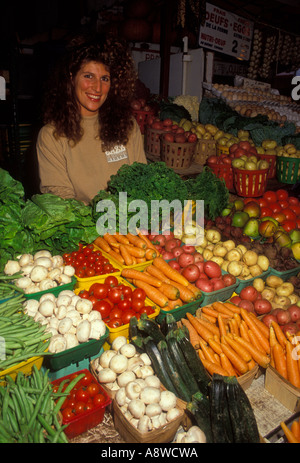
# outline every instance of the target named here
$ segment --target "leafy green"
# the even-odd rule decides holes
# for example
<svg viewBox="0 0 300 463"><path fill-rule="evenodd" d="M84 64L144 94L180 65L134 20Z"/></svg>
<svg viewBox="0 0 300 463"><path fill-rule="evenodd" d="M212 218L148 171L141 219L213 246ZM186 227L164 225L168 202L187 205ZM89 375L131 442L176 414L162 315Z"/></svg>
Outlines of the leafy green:
<svg viewBox="0 0 300 463"><path fill-rule="evenodd" d="M169 118L175 122L180 122L180 120L184 118L190 121L192 120L191 114L190 113L184 106L171 102L169 102L161 101L160 106L160 110L159 114L160 120L164 120L168 118Z"/></svg>

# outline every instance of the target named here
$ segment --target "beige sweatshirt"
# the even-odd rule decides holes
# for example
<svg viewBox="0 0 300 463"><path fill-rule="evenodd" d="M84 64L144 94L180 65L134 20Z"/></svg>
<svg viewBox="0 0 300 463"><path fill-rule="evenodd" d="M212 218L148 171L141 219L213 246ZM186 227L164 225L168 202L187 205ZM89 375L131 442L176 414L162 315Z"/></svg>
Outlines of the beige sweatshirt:
<svg viewBox="0 0 300 463"><path fill-rule="evenodd" d="M84 134L80 142L73 147L68 142L67 138L63 137L56 140L53 134L54 127L48 123L39 132L36 146L39 166L40 186L41 193L51 193L64 198L74 198L88 204L100 190L106 189L108 180L124 164L131 164L135 161L147 163L145 155L142 136L137 123L134 119L134 128L126 147L122 145L115 147L111 152L103 152L97 130L98 124L97 115L83 118L82 123Z"/></svg>

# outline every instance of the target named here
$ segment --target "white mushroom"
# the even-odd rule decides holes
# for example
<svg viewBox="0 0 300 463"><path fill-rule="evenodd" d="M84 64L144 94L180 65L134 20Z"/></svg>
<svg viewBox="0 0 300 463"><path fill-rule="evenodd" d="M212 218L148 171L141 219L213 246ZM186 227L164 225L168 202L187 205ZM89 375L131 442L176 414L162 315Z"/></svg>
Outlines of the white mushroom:
<svg viewBox="0 0 300 463"><path fill-rule="evenodd" d="M117 352L112 350L107 350L103 352L100 357L99 360L100 365L104 368L108 368L111 358L115 355L117 355Z"/></svg>
<svg viewBox="0 0 300 463"><path fill-rule="evenodd" d="M57 329L53 328L55 327L50 327L49 324L46 329L46 332L48 332L52 334L52 336L57 335L58 333Z"/></svg>
<svg viewBox="0 0 300 463"><path fill-rule="evenodd" d="M39 301L40 303L44 301L45 300L50 300L54 302L56 305L56 298L54 294L52 293L45 293L47 294L43 294L40 298Z"/></svg>
<svg viewBox="0 0 300 463"><path fill-rule="evenodd" d="M39 284L39 289L42 291L49 290L57 286L57 283L53 280L50 278L44 278Z"/></svg>
<svg viewBox="0 0 300 463"><path fill-rule="evenodd" d="M15 281L15 286L16 286L24 290L26 290L32 283L32 281L30 277L26 276L19 278Z"/></svg>
<svg viewBox="0 0 300 463"><path fill-rule="evenodd" d="M51 269L53 264L51 259L47 257L40 257L36 259L35 258L34 264L38 266L42 266L49 270Z"/></svg>
<svg viewBox="0 0 300 463"><path fill-rule="evenodd" d="M166 418L168 422L173 420L177 418L181 415L181 412L179 408L172 408L167 411Z"/></svg>
<svg viewBox="0 0 300 463"><path fill-rule="evenodd" d="M184 443L206 443L206 438L205 434L199 427L194 425L189 428L184 439Z"/></svg>
<svg viewBox="0 0 300 463"><path fill-rule="evenodd" d="M34 317L37 312L39 308L39 301L34 299L27 299L25 303L24 304L24 310L29 316Z"/></svg>
<svg viewBox="0 0 300 463"><path fill-rule="evenodd" d="M47 250L41 250L39 251L38 251L34 254L33 259L35 260L41 257L45 257L50 258L52 257L51 252Z"/></svg>
<svg viewBox="0 0 300 463"><path fill-rule="evenodd" d="M145 405L143 401L139 399L134 399L130 401L128 405L128 409L132 415L134 417L139 419L140 418L144 415L146 406Z"/></svg>
<svg viewBox="0 0 300 463"><path fill-rule="evenodd" d="M66 313L67 317L71 318L73 323L73 326L77 327L78 325L81 321L81 316L76 310L72 309L73 310L67 310Z"/></svg>
<svg viewBox="0 0 300 463"><path fill-rule="evenodd" d="M65 317L59 322L58 329L59 333L64 334L65 334L69 331L73 324L72 320L71 318Z"/></svg>
<svg viewBox="0 0 300 463"><path fill-rule="evenodd" d="M61 273L57 280L59 284L63 285L71 283L72 281L71 277L62 273L62 275Z"/></svg>
<svg viewBox="0 0 300 463"><path fill-rule="evenodd" d="M61 320L67 316L67 309L65 305L57 306L57 304L54 310L54 313L57 319L60 320ZM79 315L80 317L80 314Z"/></svg>
<svg viewBox="0 0 300 463"><path fill-rule="evenodd" d="M172 391L164 390L165 391L161 391L160 405L161 405L162 410L167 412L169 410L172 408L175 408L176 406L177 401L176 396Z"/></svg>
<svg viewBox="0 0 300 463"><path fill-rule="evenodd" d="M126 394L125 387L120 387L120 389L116 392L115 399L118 405L121 407L127 403L127 399Z"/></svg>
<svg viewBox="0 0 300 463"><path fill-rule="evenodd" d="M18 261L10 260L8 260L4 268L4 273L7 275L13 275L20 272L21 271L21 267Z"/></svg>
<svg viewBox="0 0 300 463"><path fill-rule="evenodd" d="M66 265L63 269L63 273L68 276L70 277L74 276L75 272L75 268L74 267L70 265Z"/></svg>
<svg viewBox="0 0 300 463"><path fill-rule="evenodd" d="M81 299L83 299L79 297L81 296L77 296L73 291L68 289L65 289L61 291L60 290L59 297L62 296L68 296L72 298L77 297L75 298Z"/></svg>
<svg viewBox="0 0 300 463"><path fill-rule="evenodd" d="M152 404L148 404L146 407L145 413L151 418L155 416L160 415L162 412L161 405L160 407L159 403L150 403Z"/></svg>
<svg viewBox="0 0 300 463"><path fill-rule="evenodd" d="M142 391L140 395L141 400L147 405L148 404L150 404L159 403L161 398L161 390L155 387L146 386Z"/></svg>
<svg viewBox="0 0 300 463"><path fill-rule="evenodd" d="M140 354L140 358L143 362L146 365L150 366L151 364L151 360L148 355L148 354L143 352L143 353Z"/></svg>
<svg viewBox="0 0 300 463"><path fill-rule="evenodd" d="M51 316L53 317L50 317L49 322L49 327L52 327L57 330L58 329L59 321L55 316Z"/></svg>
<svg viewBox="0 0 300 463"><path fill-rule="evenodd" d="M148 375L144 380L147 386L155 387L156 388L160 388L161 384L160 380L159 379L156 375Z"/></svg>
<svg viewBox="0 0 300 463"><path fill-rule="evenodd" d="M112 383L116 380L117 376L117 375L114 371L109 368L104 368L98 372L98 379L100 383Z"/></svg>
<svg viewBox="0 0 300 463"><path fill-rule="evenodd" d="M93 303L89 299L85 299L79 298L81 299L77 301L75 306L77 311L82 314L89 313L90 313L93 308Z"/></svg>
<svg viewBox="0 0 300 463"><path fill-rule="evenodd" d="M124 336L117 336L112 342L111 348L116 351L118 351L121 347L123 345L127 343L127 338Z"/></svg>
<svg viewBox="0 0 300 463"><path fill-rule="evenodd" d="M77 338L75 334L69 332L64 335L64 336L67 342L67 349L75 347L79 344Z"/></svg>
<svg viewBox="0 0 300 463"><path fill-rule="evenodd" d="M151 430L152 426L151 421L149 417L150 416L144 415L139 419L138 425L138 429L141 433L145 433Z"/></svg>
<svg viewBox="0 0 300 463"><path fill-rule="evenodd" d="M47 300L42 301L39 306L39 312L45 317L49 317L53 315L55 307L55 303L49 299L45 299Z"/></svg>
<svg viewBox="0 0 300 463"><path fill-rule="evenodd" d="M102 320L102 316L101 316L100 312L96 311L98 310L93 310L88 314L87 315L87 319L91 322L95 320Z"/></svg>
<svg viewBox="0 0 300 463"><path fill-rule="evenodd" d="M100 339L105 334L106 330L106 326L103 320L95 319L90 322L91 327L89 337L91 339Z"/></svg>
<svg viewBox="0 0 300 463"><path fill-rule="evenodd" d="M119 352L124 355L128 358L134 357L134 356L136 353L136 349L134 345L130 343L125 343L127 344L124 344L120 347Z"/></svg>
<svg viewBox="0 0 300 463"><path fill-rule="evenodd" d="M61 274L61 270L58 268L53 268L53 269L49 271L48 276L51 280L58 280L58 278L59 278Z"/></svg>
<svg viewBox="0 0 300 463"><path fill-rule="evenodd" d="M47 278L48 272L47 268L43 266L34 266L30 274L30 277L33 282L38 282L38 283Z"/></svg>
<svg viewBox="0 0 300 463"><path fill-rule="evenodd" d="M82 320L77 327L76 335L79 343L87 342L89 338L91 327L91 325L89 321L87 320Z"/></svg>
<svg viewBox="0 0 300 463"><path fill-rule="evenodd" d="M60 255L54 255L56 256L52 256L53 267L58 267L56 268L63 266L64 262L63 257Z"/></svg>
<svg viewBox="0 0 300 463"><path fill-rule="evenodd" d="M33 264L29 264L23 267L22 268L22 274L25 276L29 276L31 272L34 267L34 265Z"/></svg>
<svg viewBox="0 0 300 463"><path fill-rule="evenodd" d="M137 382L133 381L128 383L127 383L125 387L127 397L132 400L134 399L138 399L140 396L141 391L142 393L142 388Z"/></svg>
<svg viewBox="0 0 300 463"><path fill-rule="evenodd" d="M119 375L118 376L117 380L118 384L121 388L124 387L130 382L134 381L136 378L134 373L130 371L125 371Z"/></svg>
<svg viewBox="0 0 300 463"><path fill-rule="evenodd" d="M124 355L116 353L118 354L114 356L110 359L109 368L110 368L118 374L120 374L126 370L127 368L128 360Z"/></svg>
<svg viewBox="0 0 300 463"><path fill-rule="evenodd" d="M33 283L27 288L26 289L26 294L33 294L39 291L39 290L38 286Z"/></svg>
<svg viewBox="0 0 300 463"><path fill-rule="evenodd" d="M50 339L49 348L49 352L54 353L62 352L62 351L66 350L67 344L65 337L60 334L59 334L52 336Z"/></svg>
<svg viewBox="0 0 300 463"><path fill-rule="evenodd" d="M28 265L33 263L33 256L30 254L22 254L19 259L19 263L22 268L22 272L24 271L24 267Z"/></svg>

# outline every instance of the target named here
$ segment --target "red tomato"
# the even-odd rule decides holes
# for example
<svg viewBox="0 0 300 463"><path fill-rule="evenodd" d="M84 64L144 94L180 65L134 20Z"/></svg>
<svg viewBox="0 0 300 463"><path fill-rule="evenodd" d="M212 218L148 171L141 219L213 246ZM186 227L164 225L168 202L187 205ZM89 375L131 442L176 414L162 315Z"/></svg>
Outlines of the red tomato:
<svg viewBox="0 0 300 463"><path fill-rule="evenodd" d="M79 296L82 298L87 299L89 298L89 291L85 290L83 290L79 292Z"/></svg>
<svg viewBox="0 0 300 463"><path fill-rule="evenodd" d="M90 295L94 295L97 299L103 299L107 297L108 295L108 289L109 289L108 285L107 285L103 283L95 282L97 283L93 283L89 289L89 293Z"/></svg>
<svg viewBox="0 0 300 463"><path fill-rule="evenodd" d="M268 203L266 199L262 197L260 198L259 198L256 200L261 208L264 207L266 207Z"/></svg>
<svg viewBox="0 0 300 463"><path fill-rule="evenodd" d="M113 265L110 263L105 263L103 267L104 273L108 274L113 273Z"/></svg>
<svg viewBox="0 0 300 463"><path fill-rule="evenodd" d="M276 192L268 190L269 191L267 191L263 194L263 198L267 200L269 202L275 202L277 201L277 197Z"/></svg>
<svg viewBox="0 0 300 463"><path fill-rule="evenodd" d="M75 414L78 415L84 413L85 409L85 403L81 401L77 401L79 402L76 402L74 409Z"/></svg>
<svg viewBox="0 0 300 463"><path fill-rule="evenodd" d="M122 292L120 288L116 287L112 287L109 292L108 297L113 303L117 303L121 300L122 296Z"/></svg>
<svg viewBox="0 0 300 463"><path fill-rule="evenodd" d="M297 218L296 222L298 230L299 228L300 230L300 218Z"/></svg>
<svg viewBox="0 0 300 463"><path fill-rule="evenodd" d="M126 285L124 285L124 287L122 291L123 295L125 298L129 298L131 297L133 292L132 288Z"/></svg>
<svg viewBox="0 0 300 463"><path fill-rule="evenodd" d="M73 412L72 408L68 407L62 410L62 414L63 420L69 421L70 420L74 418L75 416L74 412Z"/></svg>
<svg viewBox="0 0 300 463"><path fill-rule="evenodd" d="M107 277L106 278L104 282L106 284L107 284L111 287L112 287L118 286L118 281L117 277L116 277L112 275L111 275Z"/></svg>
<svg viewBox="0 0 300 463"><path fill-rule="evenodd" d="M135 288L132 294L132 298L134 299L136 298L140 299L145 300L146 296L146 295L145 291L141 288Z"/></svg>
<svg viewBox="0 0 300 463"><path fill-rule="evenodd" d="M141 310L144 306L144 300L140 299L133 299L132 302L131 306L134 311L138 312L142 311Z"/></svg>
<svg viewBox="0 0 300 463"><path fill-rule="evenodd" d="M117 307L114 307L111 311L109 316L111 320L117 318L117 319L121 319L122 315L122 313L123 313L121 309Z"/></svg>
<svg viewBox="0 0 300 463"><path fill-rule="evenodd" d="M89 295L89 298L88 298L92 303L94 308L95 304L99 301L98 300L94 295Z"/></svg>
<svg viewBox="0 0 300 463"><path fill-rule="evenodd" d="M125 311L131 309L131 300L129 298L125 298L127 299L124 299L118 302L118 308L119 308L123 311Z"/></svg>
<svg viewBox="0 0 300 463"><path fill-rule="evenodd" d="M124 324L128 324L130 320L134 315L135 317L135 311L130 309L127 310L123 313L121 318L123 323Z"/></svg>
<svg viewBox="0 0 300 463"><path fill-rule="evenodd" d="M85 375L77 384L77 386L81 387L85 387L87 386L94 380L93 376L91 372L87 371L86 373L85 371Z"/></svg>
<svg viewBox="0 0 300 463"><path fill-rule="evenodd" d="M289 202L286 200L279 200L278 203L283 208L281 209L285 209L289 207Z"/></svg>
<svg viewBox="0 0 300 463"><path fill-rule="evenodd" d="M295 221L297 219L297 215L296 214L292 209L288 208L284 210L284 214L285 214L287 220L291 220Z"/></svg>
<svg viewBox="0 0 300 463"><path fill-rule="evenodd" d="M280 223L286 220L286 216L285 215L283 212L277 212L273 214L272 213L272 217Z"/></svg>
<svg viewBox="0 0 300 463"><path fill-rule="evenodd" d="M100 390L100 386L97 383L93 382L87 387L87 392L91 398L98 394Z"/></svg>
<svg viewBox="0 0 300 463"><path fill-rule="evenodd" d="M150 306L145 306L140 310L140 314L144 313L148 315L150 315L154 313L156 311Z"/></svg>
<svg viewBox="0 0 300 463"><path fill-rule="evenodd" d="M283 189L279 189L276 191L276 195L278 199L279 200L287 200L289 195L287 191Z"/></svg>
<svg viewBox="0 0 300 463"><path fill-rule="evenodd" d="M289 204L299 205L300 203L298 199L296 197L290 196L288 199Z"/></svg>
<svg viewBox="0 0 300 463"><path fill-rule="evenodd" d="M96 273L94 269L92 267L88 267L90 268L87 268L85 274L86 272L86 277L91 277L95 276L95 272Z"/></svg>
<svg viewBox="0 0 300 463"><path fill-rule="evenodd" d="M298 218L300 215L300 205L292 204L291 203L289 209L291 209L296 215Z"/></svg>
<svg viewBox="0 0 300 463"><path fill-rule="evenodd" d="M282 209L278 202L270 202L267 207L271 209L273 213L281 212L282 210Z"/></svg>
<svg viewBox="0 0 300 463"><path fill-rule="evenodd" d="M98 300L93 307L93 310L95 310L99 312L101 314L102 318L103 319L107 318L109 315L111 311L111 306L108 301L102 300Z"/></svg>
<svg viewBox="0 0 300 463"><path fill-rule="evenodd" d="M88 393L87 392L84 388L81 388L77 390L75 395L76 401L81 402L87 403L86 402L88 401L89 397Z"/></svg>
<svg viewBox="0 0 300 463"><path fill-rule="evenodd" d="M107 322L107 325L111 328L117 328L123 325L122 319L120 318L112 318L111 320Z"/></svg>
<svg viewBox="0 0 300 463"><path fill-rule="evenodd" d="M87 412L93 410L95 408L92 398L90 398L86 404L85 409Z"/></svg>
<svg viewBox="0 0 300 463"><path fill-rule="evenodd" d="M281 225L284 229L285 231L289 233L291 231L297 228L297 222L294 220L286 220L282 222Z"/></svg>
<svg viewBox="0 0 300 463"><path fill-rule="evenodd" d="M260 217L266 217L266 216L268 217L272 215L273 211L268 207L262 207L261 210Z"/></svg>
<svg viewBox="0 0 300 463"><path fill-rule="evenodd" d="M93 402L95 406L98 406L102 404L106 401L105 396L102 394L100 393L98 394L94 397Z"/></svg>

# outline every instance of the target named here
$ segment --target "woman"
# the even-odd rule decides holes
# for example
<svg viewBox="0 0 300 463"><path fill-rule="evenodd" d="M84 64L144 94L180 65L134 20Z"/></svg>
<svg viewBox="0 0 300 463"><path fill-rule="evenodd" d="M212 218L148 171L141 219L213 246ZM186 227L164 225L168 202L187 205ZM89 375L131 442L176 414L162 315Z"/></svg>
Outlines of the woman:
<svg viewBox="0 0 300 463"><path fill-rule="evenodd" d="M98 37L88 40L74 39L67 52L53 79L53 83L47 92L44 116L44 125L38 134L37 149L41 193L51 193L64 198L74 198L88 204L99 191L105 189L110 178L124 164L131 164L135 161L146 163L142 136L136 120L132 116L130 103L134 95L136 76L133 60L127 47L119 40Z"/></svg>

